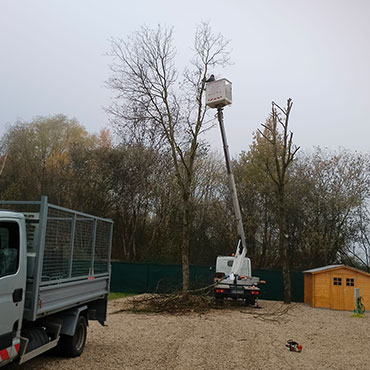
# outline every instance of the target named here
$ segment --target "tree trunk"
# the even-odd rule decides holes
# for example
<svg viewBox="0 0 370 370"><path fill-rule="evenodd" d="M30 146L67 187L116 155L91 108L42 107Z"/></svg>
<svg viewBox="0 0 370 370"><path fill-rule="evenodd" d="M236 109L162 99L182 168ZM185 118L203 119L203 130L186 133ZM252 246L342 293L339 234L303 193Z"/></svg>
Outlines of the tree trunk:
<svg viewBox="0 0 370 370"><path fill-rule="evenodd" d="M189 254L190 232L190 199L186 195L183 199L183 218L182 241L181 251L182 261L182 294L184 299L188 299L189 295L189 276L190 278L189 269Z"/></svg>
<svg viewBox="0 0 370 370"><path fill-rule="evenodd" d="M290 267L288 249L288 243L287 236L288 238L287 225L287 220L285 208L285 196L284 189L280 189L278 198L279 218L278 222L279 226L279 247L281 264L283 276L284 288L284 303L289 304L291 303L291 288L290 271Z"/></svg>
<svg viewBox="0 0 370 370"><path fill-rule="evenodd" d="M280 233L280 242L281 246L280 253L281 257L284 287L284 303L289 304L291 303L291 288L290 269L289 262L288 249L288 245L286 237L281 231Z"/></svg>
<svg viewBox="0 0 370 370"><path fill-rule="evenodd" d="M267 241L268 237L267 235L268 231L267 209L265 206L264 217L264 228L262 244L262 249L260 258L259 263L259 267L265 267L266 265L266 256L268 240Z"/></svg>

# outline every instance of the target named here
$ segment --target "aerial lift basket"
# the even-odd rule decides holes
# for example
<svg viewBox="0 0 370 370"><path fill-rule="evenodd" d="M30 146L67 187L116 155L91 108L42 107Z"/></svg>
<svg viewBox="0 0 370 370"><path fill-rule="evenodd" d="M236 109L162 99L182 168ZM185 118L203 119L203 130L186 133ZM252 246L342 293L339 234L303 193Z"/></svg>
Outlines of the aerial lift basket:
<svg viewBox="0 0 370 370"><path fill-rule="evenodd" d="M206 103L210 108L214 108L223 107L232 103L232 83L224 78L219 80L214 81L207 84L206 93Z"/></svg>

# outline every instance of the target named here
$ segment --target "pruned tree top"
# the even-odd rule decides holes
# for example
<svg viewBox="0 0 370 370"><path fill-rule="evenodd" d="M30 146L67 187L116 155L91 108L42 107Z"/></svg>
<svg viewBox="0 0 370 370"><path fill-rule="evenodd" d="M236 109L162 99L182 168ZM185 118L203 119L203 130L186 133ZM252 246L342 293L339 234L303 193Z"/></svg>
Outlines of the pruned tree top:
<svg viewBox="0 0 370 370"><path fill-rule="evenodd" d="M266 159L266 167L271 178L276 185L280 186L288 181L286 174L290 165L294 159L296 154L300 148L293 144L293 133L288 129L290 116L293 103L292 99L288 98L286 107L283 108L273 101L270 116L265 124L262 124L263 130L258 129L259 134L269 143L273 154L270 159L268 156Z"/></svg>

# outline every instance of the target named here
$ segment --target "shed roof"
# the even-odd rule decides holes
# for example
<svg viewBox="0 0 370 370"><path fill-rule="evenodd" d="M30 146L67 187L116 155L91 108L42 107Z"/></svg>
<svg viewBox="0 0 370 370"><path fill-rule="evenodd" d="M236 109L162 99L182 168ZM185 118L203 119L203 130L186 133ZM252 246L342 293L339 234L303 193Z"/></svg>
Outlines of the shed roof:
<svg viewBox="0 0 370 370"><path fill-rule="evenodd" d="M324 272L330 270L338 269L341 268L345 268L356 272L361 273L367 276L370 276L370 274L362 270L357 269L352 267L341 264L337 265L330 265L317 268L303 271L303 273L310 273L314 274Z"/></svg>
<svg viewBox="0 0 370 370"><path fill-rule="evenodd" d="M324 271L335 268L345 266L343 265L329 265L325 266L308 270L303 271L303 273L314 273Z"/></svg>

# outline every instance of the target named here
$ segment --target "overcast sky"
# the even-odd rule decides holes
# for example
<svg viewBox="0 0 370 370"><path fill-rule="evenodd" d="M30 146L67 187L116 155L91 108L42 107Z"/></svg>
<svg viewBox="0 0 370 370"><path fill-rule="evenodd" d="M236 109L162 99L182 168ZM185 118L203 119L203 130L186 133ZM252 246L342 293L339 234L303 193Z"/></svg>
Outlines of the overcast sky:
<svg viewBox="0 0 370 370"><path fill-rule="evenodd" d="M233 65L221 70L214 71L217 77L226 77L233 82L233 105L225 109L225 121L230 149L233 154L248 149L253 133L267 117L273 100L283 106L289 96L294 102L290 127L294 134L295 143L305 149L320 146L334 149L341 147L366 152L370 149L369 101L370 97L370 0L258 0L201 1L147 0L103 0L0 0L0 134L17 120L29 121L36 116L62 113L78 119L92 134L109 125L103 107L109 105L110 93L104 86L104 81L108 78L110 58L105 55L110 47L108 39L112 37L125 37L144 24L155 27L159 23L174 27L176 46L179 53L178 65L185 65L191 53L195 28L202 20L208 20L216 33L220 32L231 41ZM212 147L219 148L221 140L216 126L208 135Z"/></svg>

